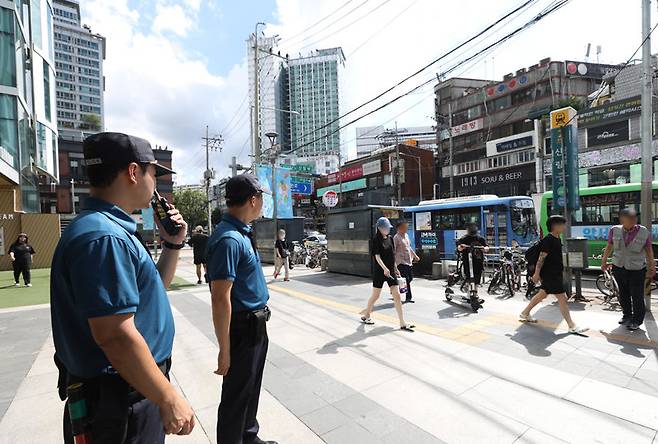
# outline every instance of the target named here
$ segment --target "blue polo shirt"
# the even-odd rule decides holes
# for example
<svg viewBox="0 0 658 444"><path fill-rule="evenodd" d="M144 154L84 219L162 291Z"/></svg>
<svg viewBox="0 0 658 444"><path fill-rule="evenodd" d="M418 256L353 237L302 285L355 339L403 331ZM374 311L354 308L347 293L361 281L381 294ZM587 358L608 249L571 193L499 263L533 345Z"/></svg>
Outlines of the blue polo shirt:
<svg viewBox="0 0 658 444"><path fill-rule="evenodd" d="M156 362L162 362L171 355L174 335L174 321L166 291L156 266L143 245L136 236L136 224L132 217L117 206L95 198L87 198L85 208L63 233L54 254L51 271L51 312L53 336L57 355L70 373L79 377L90 378L107 372L110 367L109 361L93 339L88 322L89 318L120 314L133 313L135 325L144 338Z"/></svg>
<svg viewBox="0 0 658 444"><path fill-rule="evenodd" d="M258 253L253 249L250 238L251 230L250 226L230 215L226 215L216 228L209 241L207 262L210 281L219 280L228 280L233 282L231 293L232 310L235 312L260 309L265 307L269 298L267 286Z"/></svg>

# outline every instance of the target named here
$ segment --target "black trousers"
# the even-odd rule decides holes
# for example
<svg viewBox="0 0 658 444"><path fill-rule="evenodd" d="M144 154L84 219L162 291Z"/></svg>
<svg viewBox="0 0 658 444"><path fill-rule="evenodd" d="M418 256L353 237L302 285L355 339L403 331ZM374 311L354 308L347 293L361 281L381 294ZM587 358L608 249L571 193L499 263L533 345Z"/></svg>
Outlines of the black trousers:
<svg viewBox="0 0 658 444"><path fill-rule="evenodd" d="M152 402L140 396L135 392L128 389L125 382L116 376L113 380L105 381L92 389L92 393L86 396L88 413L91 422L87 428L89 440L92 444L164 444L165 440L164 428L161 419L158 406ZM67 401L65 407L63 428L65 444L74 444Z"/></svg>
<svg viewBox="0 0 658 444"><path fill-rule="evenodd" d="M269 341L266 330L266 326L262 325L262 331L257 332L256 321L252 319L241 319L234 316L231 321L230 339L231 345L231 360L228 373L223 379L221 400L218 411L217 436L217 444L251 444L260 442L257 436L259 429L257 418L259 398Z"/></svg>
<svg viewBox="0 0 658 444"><path fill-rule="evenodd" d="M625 268L613 267L613 274L617 282L619 289L619 302L622 307L623 313L623 317L629 319L632 323L642 324L646 313L644 294L644 288L646 273L646 269L638 270L626 270Z"/></svg>
<svg viewBox="0 0 658 444"><path fill-rule="evenodd" d="M16 283L18 283L21 273L23 276L24 282L26 285L30 283L31 279L30 264L25 262L13 261L12 265L13 267L14 278Z"/></svg>
<svg viewBox="0 0 658 444"><path fill-rule="evenodd" d="M407 284L406 300L411 300L412 298L411 283L413 279L413 269L411 265L400 264L397 268L401 275L405 280Z"/></svg>

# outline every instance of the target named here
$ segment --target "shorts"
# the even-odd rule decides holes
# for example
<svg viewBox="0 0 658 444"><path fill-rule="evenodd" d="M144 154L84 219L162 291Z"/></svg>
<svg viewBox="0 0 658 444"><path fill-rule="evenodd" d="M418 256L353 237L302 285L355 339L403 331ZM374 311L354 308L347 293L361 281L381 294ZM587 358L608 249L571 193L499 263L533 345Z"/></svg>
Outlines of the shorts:
<svg viewBox="0 0 658 444"><path fill-rule="evenodd" d="M195 255L194 258L194 264L197 265L206 264L206 260L205 256L199 255L200 256Z"/></svg>
<svg viewBox="0 0 658 444"><path fill-rule="evenodd" d="M382 273L374 275L373 280L373 287L379 289L383 288L383 283L387 283L389 287L398 286L398 282L396 278L394 277L388 277L388 278Z"/></svg>
<svg viewBox="0 0 658 444"><path fill-rule="evenodd" d="M540 289L543 289L547 294L558 295L556 294L566 293L566 289L565 284L562 279L560 273L560 276L556 278L557 277L552 277L548 279L541 278L541 284Z"/></svg>

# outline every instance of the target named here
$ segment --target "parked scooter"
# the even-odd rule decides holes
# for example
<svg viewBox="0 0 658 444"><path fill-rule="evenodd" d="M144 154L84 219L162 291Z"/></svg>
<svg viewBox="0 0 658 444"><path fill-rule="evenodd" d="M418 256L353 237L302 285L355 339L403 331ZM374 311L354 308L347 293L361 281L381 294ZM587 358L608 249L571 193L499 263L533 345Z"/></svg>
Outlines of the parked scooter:
<svg viewBox="0 0 658 444"><path fill-rule="evenodd" d="M465 255L467 262L465 265L467 265L469 270L469 276L465 277L468 282L468 292L461 295L456 295L453 289L448 286L445 290L445 297L447 301L452 301L454 297L459 297L461 301L469 305L474 313L477 313L480 308L483 308L484 299L481 299L478 294L478 285L475 281L474 270L473 266L474 262L473 257L475 249L484 249L484 247L476 246L464 246L468 251L468 255Z"/></svg>

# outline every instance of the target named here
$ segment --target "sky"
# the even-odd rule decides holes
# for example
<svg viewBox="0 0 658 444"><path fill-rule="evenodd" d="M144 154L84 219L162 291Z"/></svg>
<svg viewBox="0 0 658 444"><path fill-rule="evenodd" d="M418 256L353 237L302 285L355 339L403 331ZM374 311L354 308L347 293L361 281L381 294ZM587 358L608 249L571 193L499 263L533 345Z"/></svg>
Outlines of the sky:
<svg viewBox="0 0 658 444"><path fill-rule="evenodd" d="M127 132L147 138L154 144L172 148L176 184L199 184L205 167L205 151L202 140L207 124L211 136L221 134L224 140L221 152L211 152L211 166L220 178L228 175L232 155L243 164L250 164L248 85L245 41L258 21L265 22L264 34L280 36L279 50L294 56L329 47L341 46L347 56L341 79L340 109L343 114L385 90L454 47L524 2L524 0L219 0L80 0L83 22L107 38L107 55L104 63L106 130ZM600 62L617 64L626 61L641 43L641 0L571 0L567 5L474 62L466 64L446 75L500 80L507 73L531 66L547 56L554 60L585 60L587 43L593 44L589 61L597 61L596 47L601 45ZM433 125L433 83L342 130L342 150L349 155L355 153L355 127L377 125L397 127ZM441 61L376 102L342 119L343 124L449 69L457 63L527 22L550 4L553 0L537 0L527 9L492 30L489 34ZM652 26L658 21L658 9L653 1ZM653 53L658 47L658 32L652 42Z"/></svg>

